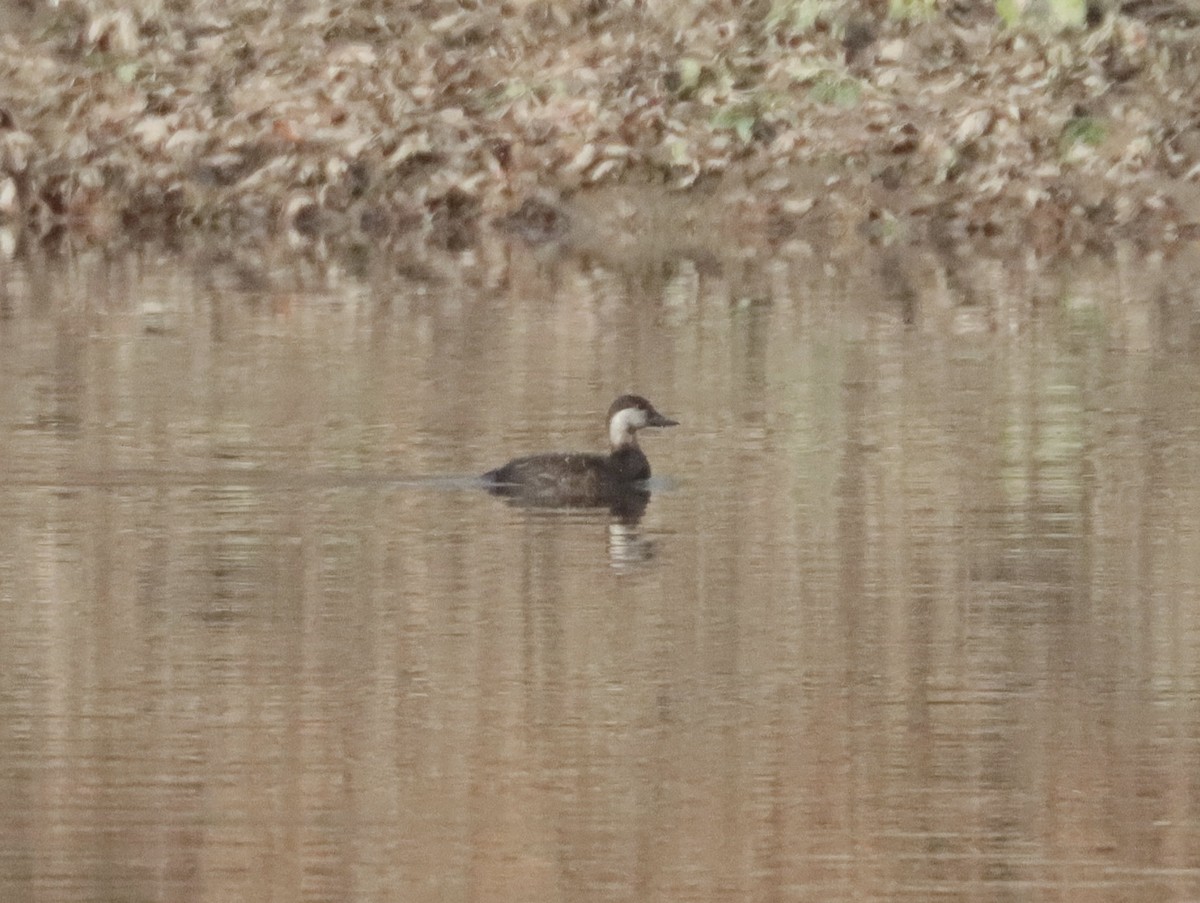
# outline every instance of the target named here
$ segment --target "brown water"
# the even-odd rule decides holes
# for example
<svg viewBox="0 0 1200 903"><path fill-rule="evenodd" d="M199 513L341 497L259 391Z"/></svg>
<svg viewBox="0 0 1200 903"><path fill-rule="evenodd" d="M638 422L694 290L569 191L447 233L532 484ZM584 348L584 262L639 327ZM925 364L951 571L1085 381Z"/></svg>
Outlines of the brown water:
<svg viewBox="0 0 1200 903"><path fill-rule="evenodd" d="M483 901L1196 900L1200 895L1200 322L1186 287L1113 268L1051 280L956 275L897 257L858 270L842 262L751 263L718 271L680 261L627 274L508 252L444 267L371 263L360 274L276 264L90 257L7 263L0 320L0 901ZM596 447L609 400L631 388L683 423L643 441L662 483L639 523L595 511L565 513L514 508L462 480L522 451Z"/></svg>

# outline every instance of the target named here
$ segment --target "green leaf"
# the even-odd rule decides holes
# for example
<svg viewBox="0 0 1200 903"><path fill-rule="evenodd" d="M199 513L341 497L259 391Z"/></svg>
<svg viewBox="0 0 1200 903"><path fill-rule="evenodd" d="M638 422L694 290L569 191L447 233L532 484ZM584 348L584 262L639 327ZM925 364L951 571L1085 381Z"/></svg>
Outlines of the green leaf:
<svg viewBox="0 0 1200 903"><path fill-rule="evenodd" d="M681 90L692 90L698 86L705 67L699 60L685 57L679 61L678 72Z"/></svg>
<svg viewBox="0 0 1200 903"><path fill-rule="evenodd" d="M1021 15L1021 8L1019 0L996 0L995 7L997 14L1006 27L1012 28L1020 21Z"/></svg>
<svg viewBox="0 0 1200 903"><path fill-rule="evenodd" d="M996 12L1006 26L1011 27L1024 23L1034 26L1041 26L1052 31L1082 26L1085 22L1087 13L1087 0L994 0Z"/></svg>
<svg viewBox="0 0 1200 903"><path fill-rule="evenodd" d="M845 108L851 108L857 104L861 95L861 86L857 80L848 76L840 76L833 73L826 73L817 79L809 92L809 97L816 102L835 105Z"/></svg>
<svg viewBox="0 0 1200 903"><path fill-rule="evenodd" d="M934 0L889 0L889 18L900 21L924 21L932 18L935 11L935 5Z"/></svg>
<svg viewBox="0 0 1200 903"><path fill-rule="evenodd" d="M829 19L839 6L834 0L774 0L766 19L766 26L771 30L779 28L796 33L807 31L818 21Z"/></svg>
<svg viewBox="0 0 1200 903"><path fill-rule="evenodd" d="M1075 116L1065 124L1061 133L1059 143L1060 151L1067 153L1074 145L1082 144L1095 148L1104 142L1107 131L1105 124L1094 116Z"/></svg>
<svg viewBox="0 0 1200 903"><path fill-rule="evenodd" d="M746 105L735 105L719 109L713 116L711 122L715 128L732 130L745 143L749 143L753 138L754 127L759 118L757 112L752 108Z"/></svg>
<svg viewBox="0 0 1200 903"><path fill-rule="evenodd" d="M1056 22L1064 26L1080 26L1084 24L1087 13L1086 0L1049 0L1049 8L1051 16Z"/></svg>

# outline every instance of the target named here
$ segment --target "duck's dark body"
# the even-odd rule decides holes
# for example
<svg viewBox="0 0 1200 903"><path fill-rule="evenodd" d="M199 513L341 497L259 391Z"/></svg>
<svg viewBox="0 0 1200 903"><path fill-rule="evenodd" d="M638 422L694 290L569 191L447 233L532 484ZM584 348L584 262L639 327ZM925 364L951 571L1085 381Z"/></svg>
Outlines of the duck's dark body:
<svg viewBox="0 0 1200 903"><path fill-rule="evenodd" d="M630 491L650 476L650 465L644 453L637 446L617 449L607 456L587 453L541 454L514 459L503 466L483 475L483 479L494 487L498 493L563 499L565 504L585 504L594 498L600 505L616 494Z"/></svg>
<svg viewBox="0 0 1200 903"><path fill-rule="evenodd" d="M635 431L645 426L670 426L676 423L658 414L648 402L637 396L621 396L610 409L608 420L612 449L608 455L581 453L541 454L517 458L482 475L491 492L537 505L569 507L611 506L632 497L649 498L644 483L651 475L650 462L635 441Z"/></svg>

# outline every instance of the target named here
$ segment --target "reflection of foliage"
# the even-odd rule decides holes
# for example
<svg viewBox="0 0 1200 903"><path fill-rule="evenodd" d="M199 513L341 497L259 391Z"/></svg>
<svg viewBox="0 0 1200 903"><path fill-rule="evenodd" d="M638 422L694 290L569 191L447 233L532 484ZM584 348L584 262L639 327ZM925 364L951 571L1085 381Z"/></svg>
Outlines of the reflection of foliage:
<svg viewBox="0 0 1200 903"><path fill-rule="evenodd" d="M1065 294L1060 300L1059 304L1064 321L1070 330L1068 334L1071 338L1073 347L1083 338L1089 342L1106 341L1108 337L1108 325L1103 307L1093 298L1085 294Z"/></svg>

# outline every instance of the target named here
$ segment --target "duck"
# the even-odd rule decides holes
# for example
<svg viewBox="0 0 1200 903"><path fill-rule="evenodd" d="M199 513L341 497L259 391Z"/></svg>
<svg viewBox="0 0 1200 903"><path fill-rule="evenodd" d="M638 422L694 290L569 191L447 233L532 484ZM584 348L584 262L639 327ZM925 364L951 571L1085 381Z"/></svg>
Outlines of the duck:
<svg viewBox="0 0 1200 903"><path fill-rule="evenodd" d="M650 495L645 483L651 476L650 462L636 440L638 431L645 428L664 428L678 425L678 421L664 416L644 397L625 393L614 400L607 413L607 426L610 448L608 454L584 453L545 453L515 458L502 466L484 473L481 478L492 493L536 504L567 507L592 507L611 506L633 495Z"/></svg>

